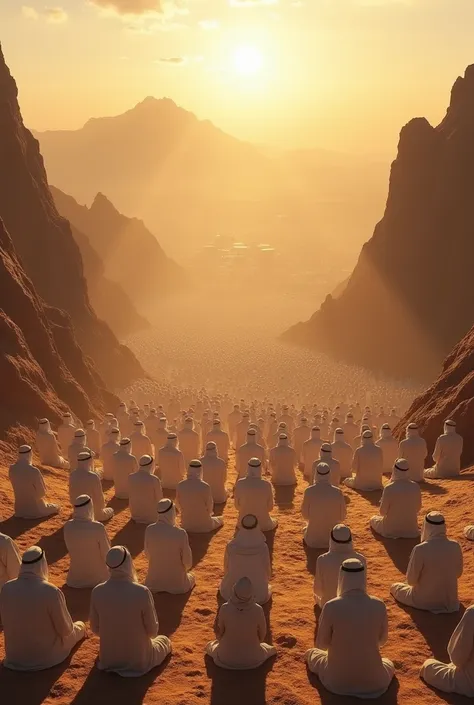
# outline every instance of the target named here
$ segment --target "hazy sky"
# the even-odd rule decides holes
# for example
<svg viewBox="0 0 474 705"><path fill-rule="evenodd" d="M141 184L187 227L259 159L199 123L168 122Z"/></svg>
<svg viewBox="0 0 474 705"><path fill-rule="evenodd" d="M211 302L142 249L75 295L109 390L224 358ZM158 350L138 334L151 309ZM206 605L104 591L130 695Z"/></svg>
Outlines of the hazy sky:
<svg viewBox="0 0 474 705"><path fill-rule="evenodd" d="M334 150L394 154L400 127L413 116L425 115L434 123L443 116L452 82L474 59L474 0L50 0L0 0L0 41L19 86L21 107L28 126L38 129L78 128L91 116L112 115L125 111L148 95L167 96L202 118L208 118L233 135L258 142L286 146L316 146Z"/></svg>

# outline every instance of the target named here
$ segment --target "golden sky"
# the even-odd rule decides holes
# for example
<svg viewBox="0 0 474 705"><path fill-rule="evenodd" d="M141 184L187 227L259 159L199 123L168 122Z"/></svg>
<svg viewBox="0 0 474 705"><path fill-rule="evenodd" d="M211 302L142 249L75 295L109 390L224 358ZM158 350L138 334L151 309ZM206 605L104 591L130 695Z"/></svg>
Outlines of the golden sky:
<svg viewBox="0 0 474 705"><path fill-rule="evenodd" d="M474 59L474 0L49 0L0 0L0 41L19 86L21 107L28 126L37 129L79 128L90 117L122 113L147 96L167 97L238 137L265 144L287 147L316 147L339 151L394 155L400 127L412 117L423 114L435 124L443 116L453 81Z"/></svg>

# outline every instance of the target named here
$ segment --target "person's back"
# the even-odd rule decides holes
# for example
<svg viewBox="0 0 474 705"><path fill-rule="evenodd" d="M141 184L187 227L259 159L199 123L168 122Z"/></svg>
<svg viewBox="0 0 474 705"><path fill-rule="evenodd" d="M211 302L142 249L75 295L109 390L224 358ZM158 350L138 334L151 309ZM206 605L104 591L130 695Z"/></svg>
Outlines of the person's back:
<svg viewBox="0 0 474 705"><path fill-rule="evenodd" d="M344 561L348 559L353 558L360 560L363 565L366 566L366 560L363 555L354 550L352 540L352 534L348 526L342 524L338 524L330 531L329 551L318 556L316 563L316 567L314 583L314 595L316 603L322 608L330 600L334 599L337 595L339 576L341 566Z"/></svg>
<svg viewBox="0 0 474 705"><path fill-rule="evenodd" d="M346 441L354 448L354 439L358 436L359 432L358 426L354 421L353 415L350 412L346 417L346 421L343 426L344 434Z"/></svg>
<svg viewBox="0 0 474 705"><path fill-rule="evenodd" d="M217 447L219 457L223 459L225 463L227 463L229 454L230 440L228 435L222 428L220 419L214 419L211 430L206 433L206 442L214 442Z"/></svg>
<svg viewBox="0 0 474 705"><path fill-rule="evenodd" d="M19 449L17 462L10 466L9 471L9 479L12 485L14 496L14 511L16 517L27 519L35 519L53 515L57 513L60 505L47 503L45 499L46 493L46 489L41 471L32 464L32 448L28 445L22 445Z"/></svg>
<svg viewBox="0 0 474 705"><path fill-rule="evenodd" d="M417 483L409 479L409 467L406 459L397 459L393 467L392 477L390 483L384 487L380 507L380 514L371 518L370 524L374 531L387 538L415 538L419 537L418 514L421 508L422 502L421 490Z"/></svg>
<svg viewBox="0 0 474 705"><path fill-rule="evenodd" d="M130 438L132 445L132 454L139 458L144 455L148 455L154 458L154 450L150 438L145 433L145 428L144 423L140 420L134 421L134 431L130 434Z"/></svg>
<svg viewBox="0 0 474 705"><path fill-rule="evenodd" d="M339 470L341 480L351 476L352 468L353 450L351 445L346 442L343 429L337 428L334 434L334 440L331 446L333 459L339 462Z"/></svg>
<svg viewBox="0 0 474 705"><path fill-rule="evenodd" d="M259 527L263 531L272 531L277 525L277 520L272 518L270 514L274 506L272 484L261 477L262 471L261 462L257 457L249 461L247 472L247 477L237 481L234 490L234 504L239 513L238 521L240 522L245 515L251 514L257 517Z"/></svg>
<svg viewBox="0 0 474 705"><path fill-rule="evenodd" d="M78 454L83 451L84 447L86 447L86 434L83 428L75 430L72 442L67 449L68 460L70 468L74 468L76 466Z"/></svg>
<svg viewBox="0 0 474 705"><path fill-rule="evenodd" d="M297 481L295 471L297 461L296 452L289 444L289 440L287 434L279 434L278 446L271 449L269 462L272 481L273 485L288 486L295 485Z"/></svg>
<svg viewBox="0 0 474 705"><path fill-rule="evenodd" d="M184 479L185 469L184 454L177 448L178 438L176 433L168 434L166 445L159 450L158 455L158 470L163 488L175 490L180 482Z"/></svg>
<svg viewBox="0 0 474 705"><path fill-rule="evenodd" d="M406 459L410 467L409 476L411 480L418 482L423 481L424 473L424 468L425 462L428 452L426 441L419 434L418 426L411 422L406 429L406 438L399 443L399 452L400 456Z"/></svg>
<svg viewBox="0 0 474 705"><path fill-rule="evenodd" d="M463 439L456 431L456 423L451 420L447 420L444 425L444 434L440 436L437 440L433 455L435 462L435 466L424 473L425 478L447 478L459 475L461 468L461 458L463 447Z"/></svg>
<svg viewBox="0 0 474 705"><path fill-rule="evenodd" d="M297 458L297 462L302 462L302 456L303 444L310 439L311 435L311 429L308 424L308 420L304 416L301 420L301 424L295 428L293 434L293 438L294 446Z"/></svg>
<svg viewBox="0 0 474 705"><path fill-rule="evenodd" d="M76 498L81 495L87 495L91 497L93 504L95 518L99 521L106 521L112 517L114 513L113 509L105 506L105 502L100 479L97 473L92 470L93 461L91 452L88 449L79 454L78 458L77 467L69 476L69 496L71 505L73 505Z"/></svg>
<svg viewBox="0 0 474 705"><path fill-rule="evenodd" d="M392 432L388 424L384 424L381 428L380 433L380 437L375 444L382 450L383 456L383 473L391 473L394 464L399 456L399 445L397 440L392 436Z"/></svg>
<svg viewBox="0 0 474 705"><path fill-rule="evenodd" d="M251 458L258 457L263 466L265 463L265 450L263 446L259 445L256 441L256 430L253 428L249 428L247 435L247 442L236 449L236 455L235 453L237 475L238 479L245 477L248 464Z"/></svg>
<svg viewBox="0 0 474 705"><path fill-rule="evenodd" d="M225 503L227 499L227 493L225 485L227 478L227 469L225 460L217 454L216 442L209 441L206 446L205 455L200 458L202 469L202 473L203 481L209 484L214 502L216 504Z"/></svg>
<svg viewBox="0 0 474 705"><path fill-rule="evenodd" d="M5 583L18 577L21 561L20 554L14 541L7 534L0 533L0 591Z"/></svg>
<svg viewBox="0 0 474 705"><path fill-rule="evenodd" d="M304 477L312 483L312 470L314 462L319 458L321 447L323 443L320 436L320 429L318 426L314 426L311 431L311 437L303 444L302 453L302 457L304 468Z"/></svg>
<svg viewBox="0 0 474 705"><path fill-rule="evenodd" d="M245 443L248 429L250 424L250 416L248 412L243 412L242 415L241 420L236 424L234 438L234 446L236 450Z"/></svg>
<svg viewBox="0 0 474 705"><path fill-rule="evenodd" d="M138 470L138 462L135 456L131 454L131 442L129 438L122 438L120 441L120 449L114 454L113 467L113 479L116 499L129 499L129 476Z"/></svg>
<svg viewBox="0 0 474 705"><path fill-rule="evenodd" d="M190 416L185 419L185 427L178 432L179 446L184 456L185 465L189 465L192 460L199 457L200 443L199 434L193 429L193 420Z"/></svg>
<svg viewBox="0 0 474 705"><path fill-rule="evenodd" d="M138 471L129 476L129 502L131 518L137 523L151 524L157 520L157 504L162 499L163 495L161 483L158 477L154 474L155 466L154 460L151 456L145 455L140 458Z"/></svg>
<svg viewBox="0 0 474 705"><path fill-rule="evenodd" d="M304 535L306 545L312 548L328 548L331 530L337 524L343 521L346 515L346 507L343 493L339 488L330 484L330 470L327 464L319 463L315 472L315 483L305 489L301 511L303 517L307 522Z"/></svg>
<svg viewBox="0 0 474 705"><path fill-rule="evenodd" d="M372 491L382 489L383 485L382 479L383 473L383 454L381 449L374 444L372 432L369 429L362 434L362 446L356 449L353 458L353 467L354 477L348 478L344 481L345 486L364 491Z"/></svg>
<svg viewBox="0 0 474 705"><path fill-rule="evenodd" d="M100 457L101 457L103 472L103 479L106 481L113 481L115 469L115 453L120 450L120 430L116 427L112 427L109 432L107 441L102 445Z"/></svg>
<svg viewBox="0 0 474 705"><path fill-rule="evenodd" d="M223 525L223 517L212 516L213 508L213 500L210 486L202 480L202 467L199 460L192 460L189 466L187 479L180 482L177 488L176 498L176 502L181 514L181 525L186 531L198 533L204 533L212 531Z"/></svg>
<svg viewBox="0 0 474 705"><path fill-rule="evenodd" d="M100 432L96 429L94 419L88 420L86 425L87 441L87 448L88 446L97 458L100 454L101 444Z"/></svg>
<svg viewBox="0 0 474 705"><path fill-rule="evenodd" d="M75 588L92 588L107 579L108 573L105 560L110 544L106 531L102 523L94 520L93 506L91 498L86 495L81 495L75 499L73 518L65 523L63 531L65 544L70 557L70 565L66 580L67 586Z"/></svg>
<svg viewBox="0 0 474 705"><path fill-rule="evenodd" d="M332 485L337 486L340 484L341 478L341 474L340 463L336 459L332 457L332 445L329 443L323 443L320 450L320 457L318 462L325 463L329 466L330 470L330 481Z"/></svg>

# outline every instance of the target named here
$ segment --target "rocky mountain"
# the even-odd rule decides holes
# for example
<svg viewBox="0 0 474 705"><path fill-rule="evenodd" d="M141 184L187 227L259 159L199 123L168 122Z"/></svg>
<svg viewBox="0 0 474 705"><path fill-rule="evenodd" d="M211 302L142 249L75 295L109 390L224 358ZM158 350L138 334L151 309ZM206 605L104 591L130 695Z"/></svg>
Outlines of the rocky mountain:
<svg viewBox="0 0 474 705"><path fill-rule="evenodd" d="M444 362L441 373L432 385L422 394L416 398L397 429L398 436L403 434L405 427L411 422L415 422L419 425L428 444L432 453L437 438L443 431L444 420L451 418L457 422L457 430L464 437L463 467L474 464L474 437L472 433L474 422L474 327L468 333L456 346Z"/></svg>
<svg viewBox="0 0 474 705"><path fill-rule="evenodd" d="M70 346L69 333L64 333L72 320L75 335L82 350L94 361L81 360L100 383L100 374L110 387L122 387L145 374L139 363L130 350L119 343L107 324L98 319L90 304L80 251L72 235L69 223L59 215L50 192L38 142L24 126L17 99L17 88L0 51L0 215L11 238L26 275L30 278L37 293L50 308L59 307L51 315L57 338L61 338L61 345ZM76 351L70 348L71 355L76 356Z"/></svg>
<svg viewBox="0 0 474 705"><path fill-rule="evenodd" d="M149 231L140 219L123 216L103 194L97 194L90 208L79 204L73 198L54 187L50 187L57 208L61 214L69 220L82 253L87 275L88 263L97 271L97 263L91 262L92 254L84 241L84 236L103 266L103 275L116 284L139 311L146 315L153 312L154 304L165 299L169 295L185 285L184 271L172 260L167 257L154 235ZM114 323L107 318L115 332L121 321ZM128 320L135 321L135 317L129 311ZM84 235L82 239L75 235L78 231ZM122 316L120 306L116 311ZM88 275L89 289L91 279ZM95 306L99 314L101 309Z"/></svg>
<svg viewBox="0 0 474 705"><path fill-rule="evenodd" d="M474 252L474 202L472 198L472 183L474 175L474 66L470 66L454 85L446 118L435 128L424 118L414 118L401 131L397 158L392 164L388 197L384 216L376 227L372 238L364 245L357 264L344 292L337 300L330 295L309 321L295 325L283 336L286 340L323 349L337 356L392 375L430 379L437 374L442 360L473 324L474 280L470 274Z"/></svg>

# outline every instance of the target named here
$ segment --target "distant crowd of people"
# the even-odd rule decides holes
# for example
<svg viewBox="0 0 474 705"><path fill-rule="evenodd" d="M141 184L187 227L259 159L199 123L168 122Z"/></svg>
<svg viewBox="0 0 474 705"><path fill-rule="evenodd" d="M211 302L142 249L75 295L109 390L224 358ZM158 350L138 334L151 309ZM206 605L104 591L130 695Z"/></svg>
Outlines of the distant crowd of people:
<svg viewBox="0 0 474 705"><path fill-rule="evenodd" d="M68 412L55 434L47 419L40 419L35 446L41 464L64 470L73 515L64 525L64 538L70 559L66 585L77 589L92 588L89 629L100 638L99 668L126 676L141 676L164 661L173 649L169 638L160 634L152 593L185 594L196 585L188 533L214 532L223 525L223 516L214 516L214 506L232 498L238 513L236 536L226 546L220 594L225 602L218 612L216 638L206 646L206 654L222 669L255 669L278 652L274 646L266 643L267 624L262 606L271 599L271 560L265 533L277 529L272 486L296 486L300 470L307 483L300 512L306 523L302 539L309 548L327 549L317 560L314 582L314 601L322 608L315 645L305 655L306 664L331 693L372 699L387 691L396 669L379 651L389 637L385 602L367 594L367 559L353 545L342 486L362 492L383 490L378 514L367 518L373 531L387 539L418 539L423 481L456 477L460 474L463 443L453 420L448 420L433 452L434 466L425 470L428 450L416 424L410 423L400 444L391 433L400 420L395 410L374 415L368 406L341 404L333 410L231 400L227 395L212 398L184 390L156 407L121 403L115 415L109 412L98 425L91 419L84 426ZM62 591L49 582L47 558L43 549L35 545L20 555L13 539L0 533L0 614L5 640L5 667L22 671L46 669L63 661L86 633L85 623L72 621ZM458 611L458 582L464 568L461 545L448 537L444 515L434 510L422 518L421 542L412 550L405 582L392 585L389 592L399 603L436 614ZM438 689L474 697L474 606L466 610L447 647L451 663L428 659L420 669L424 681ZM41 471L33 463L33 447L23 444L9 473L14 495L14 515L24 519L43 519L59 512L58 504L49 502ZM104 524L115 514L105 501L102 480L113 482L116 498L128 501L131 519L147 526L143 545L148 567L144 584L139 584L127 546L111 546ZM229 492L228 471L232 448L235 452L235 483ZM467 526L464 535L474 541L474 526ZM175 501L164 497L163 490L175 490ZM357 633L357 639L347 639L347 633ZM391 481L384 485L383 478L389 472Z"/></svg>

